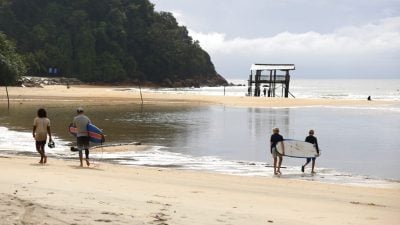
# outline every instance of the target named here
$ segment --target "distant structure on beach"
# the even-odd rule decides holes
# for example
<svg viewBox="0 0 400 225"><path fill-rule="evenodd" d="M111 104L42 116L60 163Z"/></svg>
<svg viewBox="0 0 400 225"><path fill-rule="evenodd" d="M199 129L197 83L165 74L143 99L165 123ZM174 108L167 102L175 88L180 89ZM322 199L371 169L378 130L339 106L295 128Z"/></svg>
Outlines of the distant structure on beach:
<svg viewBox="0 0 400 225"><path fill-rule="evenodd" d="M289 91L290 75L288 71L295 70L295 64L253 64L251 67L251 74L249 75L248 86L248 96L261 96L261 88L263 88L264 96L271 97L276 97L276 90L280 87L282 92L281 95L283 97L288 98L289 94L294 97ZM277 74L277 70L278 72L282 72L285 74ZM254 89L252 88L254 83Z"/></svg>

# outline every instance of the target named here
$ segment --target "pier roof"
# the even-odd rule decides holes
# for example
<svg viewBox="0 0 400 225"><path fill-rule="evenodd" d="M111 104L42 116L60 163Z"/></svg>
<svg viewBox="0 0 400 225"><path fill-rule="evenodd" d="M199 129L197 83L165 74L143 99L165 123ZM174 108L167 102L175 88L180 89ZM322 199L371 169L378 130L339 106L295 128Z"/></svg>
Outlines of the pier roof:
<svg viewBox="0 0 400 225"><path fill-rule="evenodd" d="M293 64L252 64L250 70L295 70L295 65Z"/></svg>

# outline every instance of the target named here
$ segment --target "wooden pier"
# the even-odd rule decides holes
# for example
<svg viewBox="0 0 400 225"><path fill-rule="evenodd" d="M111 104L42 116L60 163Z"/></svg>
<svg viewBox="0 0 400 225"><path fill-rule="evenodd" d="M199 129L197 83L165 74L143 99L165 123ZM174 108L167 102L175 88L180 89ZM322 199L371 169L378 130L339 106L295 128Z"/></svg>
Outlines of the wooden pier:
<svg viewBox="0 0 400 225"><path fill-rule="evenodd" d="M294 97L289 91L290 77L289 71L295 70L295 64L253 64L251 67L251 74L249 75L248 86L248 96L261 96L261 90L264 96L269 97L277 97L277 89L281 88L281 97L289 98L289 94ZM254 83L254 89L252 88Z"/></svg>

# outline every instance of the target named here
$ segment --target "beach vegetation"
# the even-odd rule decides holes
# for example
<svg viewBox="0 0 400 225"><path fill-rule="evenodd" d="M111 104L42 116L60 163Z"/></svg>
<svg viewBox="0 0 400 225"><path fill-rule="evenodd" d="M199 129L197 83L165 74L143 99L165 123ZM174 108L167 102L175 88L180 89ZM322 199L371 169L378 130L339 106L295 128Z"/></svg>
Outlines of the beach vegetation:
<svg viewBox="0 0 400 225"><path fill-rule="evenodd" d="M56 76L73 77L88 82L148 82L161 84L172 83L184 80L194 80L201 85L213 80L216 85L226 84L225 80L216 71L208 53L202 49L198 42L190 37L187 28L178 24L172 13L154 11L154 5L148 0L37 0L0 0L0 30L17 43L17 50L25 59L29 75L42 76Z"/></svg>
<svg viewBox="0 0 400 225"><path fill-rule="evenodd" d="M0 84L5 86L14 84L20 76L24 75L26 71L26 68L21 55L16 52L15 44L8 39L6 35L0 32Z"/></svg>

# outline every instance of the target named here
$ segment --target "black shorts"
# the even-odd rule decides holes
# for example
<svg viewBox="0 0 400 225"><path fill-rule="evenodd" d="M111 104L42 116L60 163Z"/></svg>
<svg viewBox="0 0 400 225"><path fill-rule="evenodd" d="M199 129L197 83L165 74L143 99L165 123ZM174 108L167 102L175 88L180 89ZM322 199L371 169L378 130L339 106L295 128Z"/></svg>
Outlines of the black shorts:
<svg viewBox="0 0 400 225"><path fill-rule="evenodd" d="M46 142L47 141L36 141L36 145L37 147L41 146L45 146Z"/></svg>
<svg viewBox="0 0 400 225"><path fill-rule="evenodd" d="M309 163L312 159L314 162L316 158L314 157L310 157L312 158L307 158L306 161L306 163Z"/></svg>
<svg viewBox="0 0 400 225"><path fill-rule="evenodd" d="M78 149L88 149L89 147L89 142L90 138L87 136L80 136L82 137L77 137L77 145Z"/></svg>

